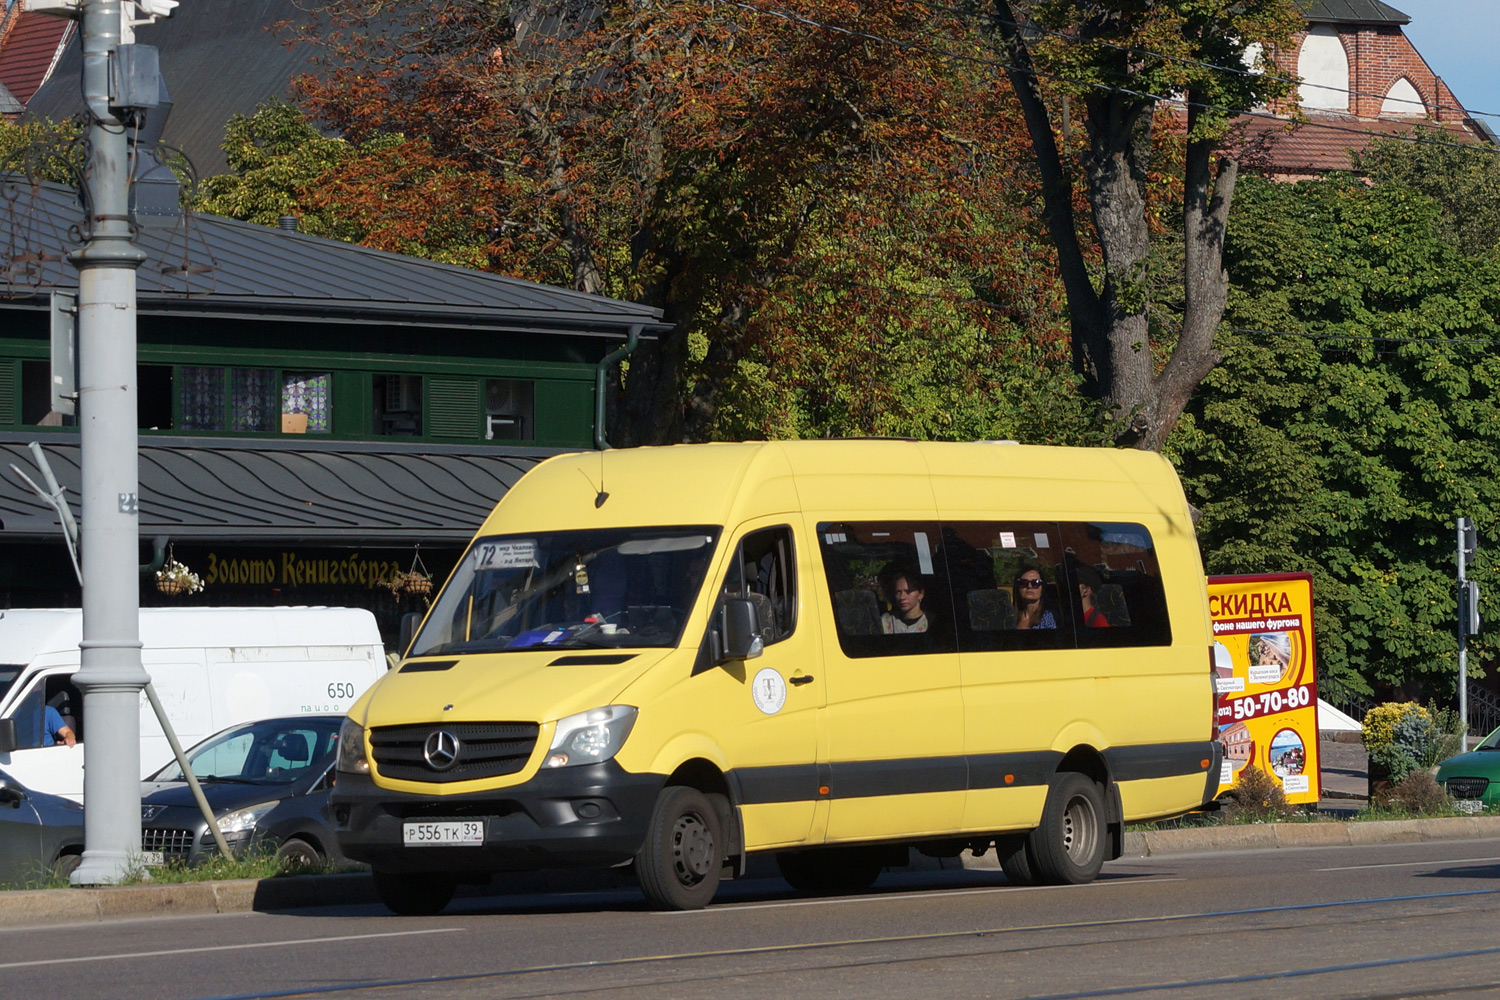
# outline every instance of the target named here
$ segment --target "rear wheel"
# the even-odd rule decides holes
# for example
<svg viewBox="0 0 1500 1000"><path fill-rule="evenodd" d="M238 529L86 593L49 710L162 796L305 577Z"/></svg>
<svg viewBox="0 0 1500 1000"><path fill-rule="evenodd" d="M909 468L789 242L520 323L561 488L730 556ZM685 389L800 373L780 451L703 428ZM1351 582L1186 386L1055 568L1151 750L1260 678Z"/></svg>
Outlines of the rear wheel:
<svg viewBox="0 0 1500 1000"><path fill-rule="evenodd" d="M375 888L380 899L392 912L401 915L433 915L443 910L452 899L457 882L449 876L433 873L395 873L376 870L373 874Z"/></svg>
<svg viewBox="0 0 1500 1000"><path fill-rule="evenodd" d="M1029 858L1036 881L1046 884L1082 884L1093 881L1102 867L1105 851L1105 817L1103 793L1096 783L1082 774L1067 772L1056 776L1049 791L1041 823L1028 837Z"/></svg>
<svg viewBox="0 0 1500 1000"><path fill-rule="evenodd" d="M884 855L880 849L852 847L812 851L781 853L776 856L777 865L783 877L795 890L810 893L843 893L856 892L867 888L874 883L885 865Z"/></svg>
<svg viewBox="0 0 1500 1000"><path fill-rule="evenodd" d="M654 808L645 841L635 859L636 874L641 889L652 906L664 910L685 910L701 908L711 901L717 890L724 858L724 842L717 814L706 796L696 788L678 785L664 788Z"/></svg>
<svg viewBox="0 0 1500 1000"><path fill-rule="evenodd" d="M68 879L81 863L81 853L68 853L60 856L53 867L53 875L60 879Z"/></svg>

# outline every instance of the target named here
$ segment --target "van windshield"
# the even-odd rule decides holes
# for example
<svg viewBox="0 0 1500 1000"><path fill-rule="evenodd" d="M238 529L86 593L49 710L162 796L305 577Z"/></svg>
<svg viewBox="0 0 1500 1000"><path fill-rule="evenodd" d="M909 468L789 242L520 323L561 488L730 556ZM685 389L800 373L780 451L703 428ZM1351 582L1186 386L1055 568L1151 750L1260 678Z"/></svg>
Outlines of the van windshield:
<svg viewBox="0 0 1500 1000"><path fill-rule="evenodd" d="M675 647L702 582L721 529L715 526L658 528L619 528L483 537L475 541L455 571L410 649L409 656L526 650L539 647L596 648Z"/></svg>
<svg viewBox="0 0 1500 1000"><path fill-rule="evenodd" d="M0 664L0 702L2 704L8 692L25 668L23 664Z"/></svg>

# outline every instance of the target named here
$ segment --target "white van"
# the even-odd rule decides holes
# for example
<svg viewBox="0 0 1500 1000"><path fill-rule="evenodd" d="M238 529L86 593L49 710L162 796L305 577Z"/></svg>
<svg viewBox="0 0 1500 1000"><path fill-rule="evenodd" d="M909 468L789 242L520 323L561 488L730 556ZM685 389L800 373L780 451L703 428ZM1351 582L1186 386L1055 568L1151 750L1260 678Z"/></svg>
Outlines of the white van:
<svg viewBox="0 0 1500 1000"><path fill-rule="evenodd" d="M388 667L374 615L363 609L309 607L143 609L139 615L143 665L184 749L216 731L242 722L271 716L345 712ZM0 612L0 767L27 787L82 800L87 722L79 689L72 682L80 665L81 611L74 609L13 609ZM140 700L141 765L143 778L172 757L168 742L143 691ZM78 734L77 746L43 745L43 713L50 704ZM5 719L14 721L14 748L7 746Z"/></svg>

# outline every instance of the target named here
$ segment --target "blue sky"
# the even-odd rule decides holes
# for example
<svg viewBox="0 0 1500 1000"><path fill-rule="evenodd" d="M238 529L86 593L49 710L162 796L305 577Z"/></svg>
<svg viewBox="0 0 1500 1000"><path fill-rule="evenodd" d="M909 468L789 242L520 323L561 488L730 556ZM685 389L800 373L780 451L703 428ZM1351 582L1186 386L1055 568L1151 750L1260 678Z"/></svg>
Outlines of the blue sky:
<svg viewBox="0 0 1500 1000"><path fill-rule="evenodd" d="M1405 34L1438 76L1442 77L1459 101L1469 110L1500 114L1500 22L1500 0L1385 0L1392 6L1411 17L1411 23L1404 27ZM1485 122L1500 133L1500 117L1485 117Z"/></svg>

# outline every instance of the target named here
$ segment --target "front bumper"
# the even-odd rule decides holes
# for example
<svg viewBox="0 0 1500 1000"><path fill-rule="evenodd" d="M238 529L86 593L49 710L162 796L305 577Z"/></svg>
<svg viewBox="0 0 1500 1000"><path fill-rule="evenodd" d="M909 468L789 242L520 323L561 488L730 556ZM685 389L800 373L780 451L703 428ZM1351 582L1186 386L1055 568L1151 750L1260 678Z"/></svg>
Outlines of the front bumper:
<svg viewBox="0 0 1500 1000"><path fill-rule="evenodd" d="M472 793L447 795L398 792L379 787L369 775L339 773L332 798L336 834L341 851L352 860L368 863L378 871L475 873L612 866L633 858L644 840L652 811L666 777L662 775L629 773L612 760L601 764L543 770L521 785ZM402 825L409 820L476 820L484 821L484 844L468 846L405 846Z"/></svg>

